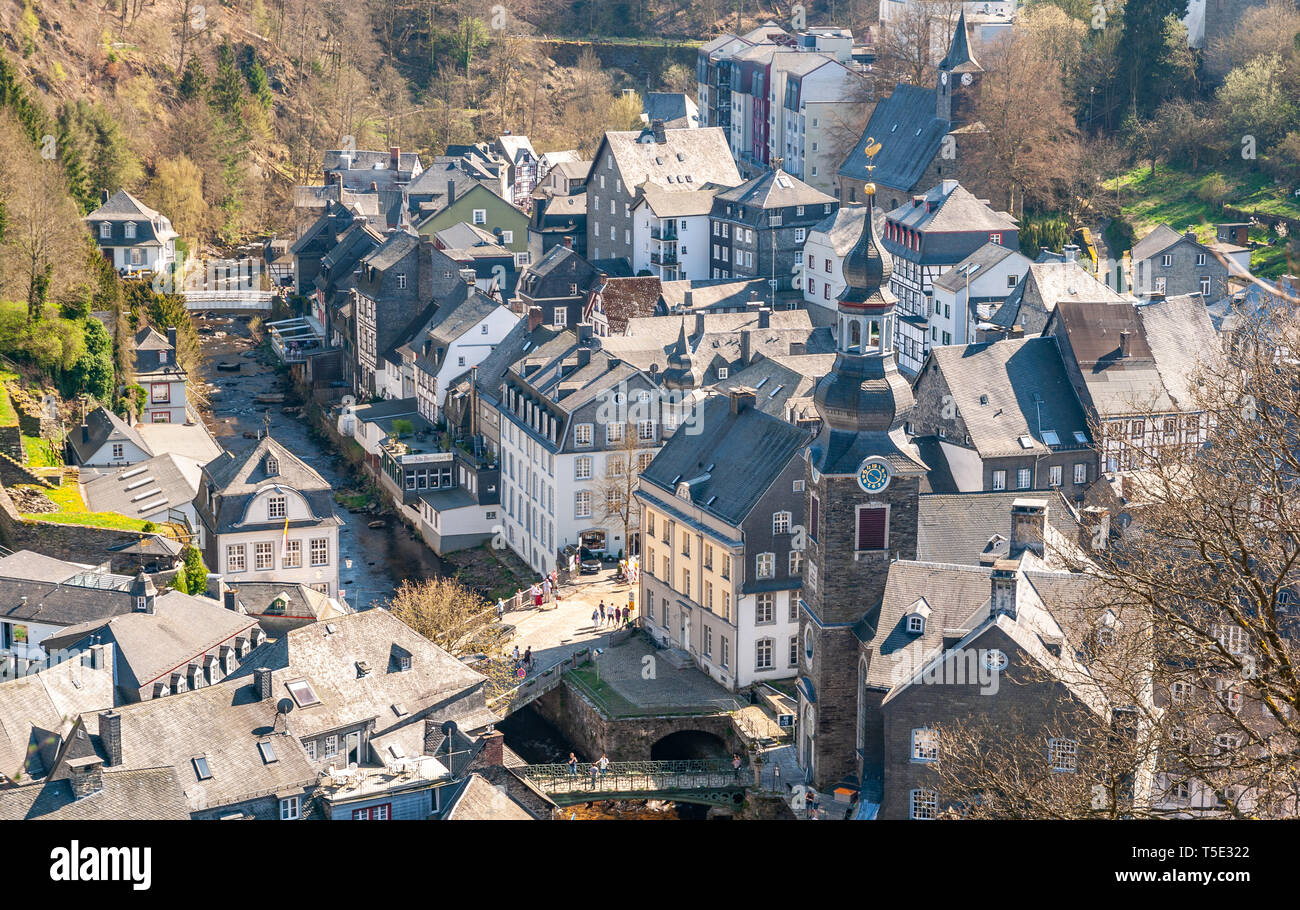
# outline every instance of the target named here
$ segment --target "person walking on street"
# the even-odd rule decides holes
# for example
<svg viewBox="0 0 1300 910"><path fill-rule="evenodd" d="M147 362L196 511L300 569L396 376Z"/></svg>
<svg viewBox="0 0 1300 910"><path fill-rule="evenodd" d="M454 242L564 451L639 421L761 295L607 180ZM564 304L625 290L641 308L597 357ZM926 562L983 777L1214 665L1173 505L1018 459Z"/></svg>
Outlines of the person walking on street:
<svg viewBox="0 0 1300 910"><path fill-rule="evenodd" d="M544 602L550 602L552 590L552 583L548 575L543 582L543 598Z"/></svg>
<svg viewBox="0 0 1300 910"><path fill-rule="evenodd" d="M598 607L600 619L603 624L606 614L606 607L602 598L600 602Z"/></svg>
<svg viewBox="0 0 1300 910"><path fill-rule="evenodd" d="M524 667L531 672L532 666L532 657L531 646L528 646L525 651L523 657Z"/></svg>
<svg viewBox="0 0 1300 910"><path fill-rule="evenodd" d="M606 755L602 754L597 764L598 764L599 769L602 781L603 781L608 769L609 761Z"/></svg>
<svg viewBox="0 0 1300 910"><path fill-rule="evenodd" d="M577 771L578 761L575 753L571 752L567 763L569 767L569 774L572 778L577 776Z"/></svg>
<svg viewBox="0 0 1300 910"><path fill-rule="evenodd" d="M516 643L513 650L513 658L517 666L521 656L519 647Z"/></svg>
<svg viewBox="0 0 1300 910"><path fill-rule="evenodd" d="M615 606L614 611L614 623L617 627L621 621L622 610L620 606Z"/></svg>
<svg viewBox="0 0 1300 910"><path fill-rule="evenodd" d="M541 602L542 594L540 586L535 583L530 588L530 594L534 607L541 607Z"/></svg>
<svg viewBox="0 0 1300 910"><path fill-rule="evenodd" d="M499 598L496 610L497 621L502 621L505 611L503 598Z"/></svg>
<svg viewBox="0 0 1300 910"><path fill-rule="evenodd" d="M595 629L598 627L599 614L597 610L593 609L592 617L591 618L592 624L592 628Z"/></svg>
<svg viewBox="0 0 1300 910"><path fill-rule="evenodd" d="M593 763L590 767L589 771L590 775L590 782L589 789L595 789L598 775L598 769L597 765Z"/></svg>

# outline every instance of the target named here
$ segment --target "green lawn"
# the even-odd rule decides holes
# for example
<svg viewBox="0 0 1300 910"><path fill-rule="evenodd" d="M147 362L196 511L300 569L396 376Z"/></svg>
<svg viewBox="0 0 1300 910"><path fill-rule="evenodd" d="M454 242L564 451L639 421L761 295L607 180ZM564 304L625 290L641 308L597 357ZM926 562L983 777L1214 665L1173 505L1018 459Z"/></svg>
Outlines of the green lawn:
<svg viewBox="0 0 1300 910"><path fill-rule="evenodd" d="M79 484L70 479L61 486L52 489L25 485L16 485L20 489L37 489L59 506L59 511L46 513L25 513L22 517L63 524L97 527L119 530L143 532L146 522L112 512L92 512L88 510L82 497ZM168 525L158 529L160 533L168 534Z"/></svg>
<svg viewBox="0 0 1300 910"><path fill-rule="evenodd" d="M59 467L63 466L63 460L58 454L55 444L50 440L39 437L32 437L24 435L22 441L27 461L28 467Z"/></svg>
<svg viewBox="0 0 1300 910"><path fill-rule="evenodd" d="M12 403L7 385L3 384L4 377L0 375L0 426L14 426L18 424L18 415Z"/></svg>
<svg viewBox="0 0 1300 910"><path fill-rule="evenodd" d="M1160 223L1166 224L1181 232L1191 227L1202 241L1214 238L1214 222L1228 220L1219 208L1198 198L1197 191L1205 177L1215 174L1223 178L1230 189L1225 203L1233 208L1300 218L1300 201L1288 195L1285 187L1275 185L1271 177L1261 173L1249 171L1207 170L1197 173L1164 164L1158 166L1153 177L1148 166L1137 167L1119 177L1122 212L1133 225L1139 240ZM1252 253L1252 271L1262 277L1272 277L1288 271L1285 245L1259 247ZM1273 236L1265 230L1253 230L1250 238L1267 243ZM1115 182L1109 181L1106 188L1113 193Z"/></svg>

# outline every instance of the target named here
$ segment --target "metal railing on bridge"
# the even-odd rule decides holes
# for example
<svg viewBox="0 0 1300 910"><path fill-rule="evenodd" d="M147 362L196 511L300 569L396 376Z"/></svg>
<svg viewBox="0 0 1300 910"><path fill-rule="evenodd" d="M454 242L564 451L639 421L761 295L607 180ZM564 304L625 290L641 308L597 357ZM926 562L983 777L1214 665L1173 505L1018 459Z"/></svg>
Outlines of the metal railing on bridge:
<svg viewBox="0 0 1300 910"><path fill-rule="evenodd" d="M752 770L743 763L738 770L729 760L692 760L610 762L604 771L597 770L593 773L590 765L578 766L576 775L567 764L547 764L529 765L518 770L531 784L552 798L575 797L582 801L635 795L643 797L664 796L700 791L712 792L741 790L752 783Z"/></svg>

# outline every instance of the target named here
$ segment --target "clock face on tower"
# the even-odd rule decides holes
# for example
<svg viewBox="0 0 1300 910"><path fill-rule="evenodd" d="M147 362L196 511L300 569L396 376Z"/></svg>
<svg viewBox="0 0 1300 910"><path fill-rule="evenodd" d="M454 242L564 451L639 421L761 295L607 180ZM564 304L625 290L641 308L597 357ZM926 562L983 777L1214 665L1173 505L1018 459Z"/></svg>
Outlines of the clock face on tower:
<svg viewBox="0 0 1300 910"><path fill-rule="evenodd" d="M961 84L964 86L968 86L972 84L973 78L972 74L968 73L964 73L961 78Z"/></svg>
<svg viewBox="0 0 1300 910"><path fill-rule="evenodd" d="M948 81L948 76L947 72L941 72L940 76L940 80L943 85L946 85Z"/></svg>
<svg viewBox="0 0 1300 910"><path fill-rule="evenodd" d="M860 487L866 492L876 494L883 492L888 486L892 477L892 471L887 461L878 457L869 457L862 462L858 470L857 481Z"/></svg>

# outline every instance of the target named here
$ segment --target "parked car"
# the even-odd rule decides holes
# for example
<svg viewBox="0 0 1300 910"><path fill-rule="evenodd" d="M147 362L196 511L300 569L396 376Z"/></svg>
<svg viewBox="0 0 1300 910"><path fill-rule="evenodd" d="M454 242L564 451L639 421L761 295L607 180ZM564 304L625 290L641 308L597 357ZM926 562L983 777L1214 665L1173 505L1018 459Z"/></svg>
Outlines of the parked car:
<svg viewBox="0 0 1300 910"><path fill-rule="evenodd" d="M603 567L602 559L600 554L586 548L581 548L579 555L579 572L584 575L589 574L598 574Z"/></svg>

